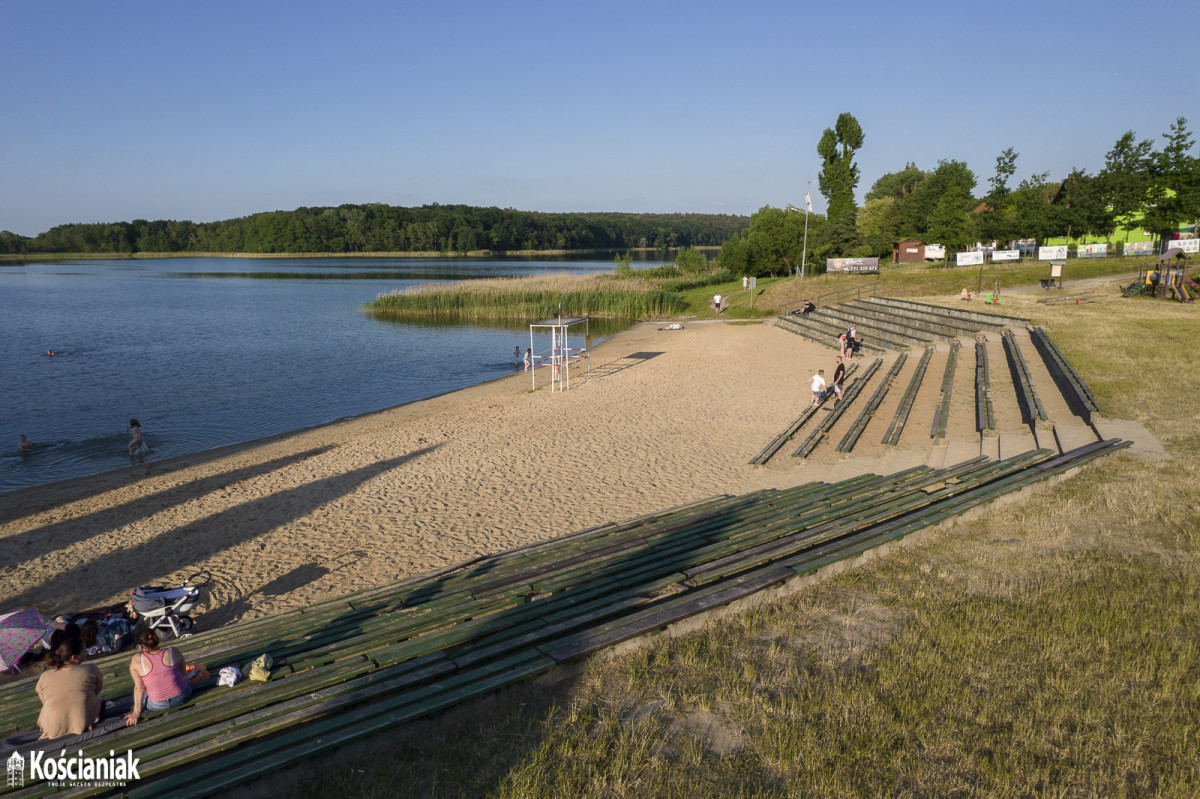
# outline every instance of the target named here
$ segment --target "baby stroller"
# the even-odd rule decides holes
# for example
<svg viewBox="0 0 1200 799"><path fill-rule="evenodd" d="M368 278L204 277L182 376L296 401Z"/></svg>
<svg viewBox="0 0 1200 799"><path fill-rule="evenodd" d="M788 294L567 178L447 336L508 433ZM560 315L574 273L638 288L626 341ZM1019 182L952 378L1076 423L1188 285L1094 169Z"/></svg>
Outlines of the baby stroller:
<svg viewBox="0 0 1200 799"><path fill-rule="evenodd" d="M194 622L188 615L199 601L201 590L211 581L211 575L205 570L189 577L180 587L147 586L134 588L130 608L133 614L144 626L168 637L178 638L188 633Z"/></svg>

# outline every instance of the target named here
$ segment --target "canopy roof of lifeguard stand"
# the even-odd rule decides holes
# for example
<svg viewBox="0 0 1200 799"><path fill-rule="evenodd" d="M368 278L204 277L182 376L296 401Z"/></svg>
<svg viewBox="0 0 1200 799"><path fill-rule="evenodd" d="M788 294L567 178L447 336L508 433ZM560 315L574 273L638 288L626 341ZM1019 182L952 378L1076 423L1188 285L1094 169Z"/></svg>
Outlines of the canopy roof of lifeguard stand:
<svg viewBox="0 0 1200 799"><path fill-rule="evenodd" d="M588 321L588 317L553 317L548 319L537 322L531 323L530 327L567 327Z"/></svg>

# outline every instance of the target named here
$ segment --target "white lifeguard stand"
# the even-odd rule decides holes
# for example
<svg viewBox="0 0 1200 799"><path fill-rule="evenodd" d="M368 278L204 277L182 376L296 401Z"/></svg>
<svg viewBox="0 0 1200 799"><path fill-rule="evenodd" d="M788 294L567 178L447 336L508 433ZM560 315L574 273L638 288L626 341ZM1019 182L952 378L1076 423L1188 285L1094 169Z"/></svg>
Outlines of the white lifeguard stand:
<svg viewBox="0 0 1200 799"><path fill-rule="evenodd" d="M584 345L588 340L588 317L564 317L560 316L530 324L530 349L533 353L531 373L532 388L536 390L537 366L551 366L551 390L565 391L569 386L569 373L572 359L587 361L587 370L590 375L590 361L586 347L571 347L569 339L571 328L583 324ZM535 336L537 332L547 330L550 334L550 349L541 351L535 349Z"/></svg>

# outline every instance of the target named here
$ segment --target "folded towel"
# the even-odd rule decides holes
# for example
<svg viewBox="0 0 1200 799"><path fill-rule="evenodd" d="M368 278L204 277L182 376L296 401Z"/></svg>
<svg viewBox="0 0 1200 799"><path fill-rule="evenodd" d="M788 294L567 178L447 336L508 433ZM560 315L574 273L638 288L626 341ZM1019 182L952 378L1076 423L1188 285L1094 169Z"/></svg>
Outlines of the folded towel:
<svg viewBox="0 0 1200 799"><path fill-rule="evenodd" d="M241 671L236 666L226 666L221 669L219 673L218 685L231 687L237 683L242 677Z"/></svg>

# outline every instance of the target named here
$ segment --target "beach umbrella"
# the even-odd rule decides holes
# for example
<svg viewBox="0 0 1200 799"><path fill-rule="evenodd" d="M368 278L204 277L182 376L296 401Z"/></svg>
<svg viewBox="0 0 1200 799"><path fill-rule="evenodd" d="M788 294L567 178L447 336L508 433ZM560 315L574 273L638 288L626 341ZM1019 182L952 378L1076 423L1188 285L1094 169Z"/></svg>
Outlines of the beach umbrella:
<svg viewBox="0 0 1200 799"><path fill-rule="evenodd" d="M44 635L46 628L46 621L40 612L35 608L28 609L0 615L0 671L7 670L15 666L22 656Z"/></svg>

